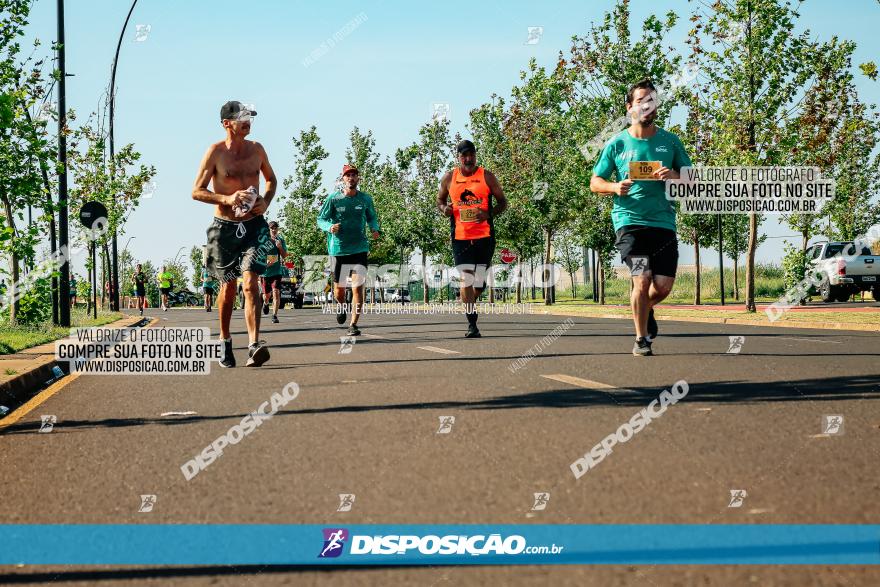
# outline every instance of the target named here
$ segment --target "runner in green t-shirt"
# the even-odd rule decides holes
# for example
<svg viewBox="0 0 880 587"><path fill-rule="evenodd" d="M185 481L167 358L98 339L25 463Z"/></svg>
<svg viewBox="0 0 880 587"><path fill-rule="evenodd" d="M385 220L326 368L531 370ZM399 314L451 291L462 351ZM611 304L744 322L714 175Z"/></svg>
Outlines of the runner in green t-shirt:
<svg viewBox="0 0 880 587"><path fill-rule="evenodd" d="M317 220L318 227L328 233L328 251L331 258L331 270L335 287L335 297L337 304L337 324L344 324L346 317L345 305L347 283L348 277L352 279L352 314L348 335L353 336L361 335L357 325L363 305L368 263L369 242L364 231L368 226L374 240L378 240L380 228L372 197L368 194L357 189L359 181L359 172L353 165L345 164L342 170L343 189L328 196L323 204Z"/></svg>
<svg viewBox="0 0 880 587"><path fill-rule="evenodd" d="M275 221L269 222L270 238L268 244L268 251L266 255L266 268L262 275L263 294L265 298L263 306L263 314L269 313L270 294L273 302L272 311L273 309L272 323L279 323L277 315L280 304L280 284L287 270L282 260L288 255L285 241L279 234L279 224Z"/></svg>
<svg viewBox="0 0 880 587"><path fill-rule="evenodd" d="M160 288L161 298L161 303L163 311L167 311L168 307L168 296L173 286L173 273L167 270L167 267L163 265L162 270L158 275L158 280Z"/></svg>
<svg viewBox="0 0 880 587"><path fill-rule="evenodd" d="M206 312L211 312L213 301L213 297L217 288L217 284L212 275L205 265L203 265L201 275L205 306Z"/></svg>
<svg viewBox="0 0 880 587"><path fill-rule="evenodd" d="M668 296L674 284L678 260L678 245L675 227L675 211L665 196L665 180L678 179L680 168L692 166L679 137L656 126L657 106L656 90L651 81L645 79L630 87L626 97L626 106L633 123L607 142L594 168L590 184L591 192L613 196L612 220L617 237L615 245L631 272L632 282L631 304L636 333L633 355L652 356L651 344L658 334L658 326L653 313L653 307ZM635 179L630 177L630 165L641 174ZM612 174L616 174L616 182L611 181Z"/></svg>
<svg viewBox="0 0 880 587"><path fill-rule="evenodd" d="M77 299L77 282L74 275L72 273L69 280L69 288L70 306L73 307L76 305Z"/></svg>

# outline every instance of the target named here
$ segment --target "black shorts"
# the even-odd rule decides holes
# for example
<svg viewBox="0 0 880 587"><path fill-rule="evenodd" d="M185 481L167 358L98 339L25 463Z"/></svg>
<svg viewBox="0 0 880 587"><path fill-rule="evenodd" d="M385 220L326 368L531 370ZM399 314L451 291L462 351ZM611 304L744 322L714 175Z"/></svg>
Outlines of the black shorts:
<svg viewBox="0 0 880 587"><path fill-rule="evenodd" d="M345 285L346 283L340 274L345 266L348 272L345 277L347 277L353 272L362 273L365 277L368 265L368 252L362 252L347 255L331 256L331 269L334 283Z"/></svg>
<svg viewBox="0 0 880 587"><path fill-rule="evenodd" d="M215 291L213 287L204 287L203 289L203 293L207 295L214 295Z"/></svg>
<svg viewBox="0 0 880 587"><path fill-rule="evenodd" d="M471 265L489 267L491 264L495 248L495 240L492 236L483 238L471 240L452 240L452 247L454 262L456 266L463 265Z"/></svg>
<svg viewBox="0 0 880 587"><path fill-rule="evenodd" d="M280 285L282 277L283 276L279 275L275 276L262 276L263 286L263 290L265 294L272 290L280 290Z"/></svg>
<svg viewBox="0 0 880 587"><path fill-rule="evenodd" d="M171 292L171 288L160 288L160 292L162 295L166 295L170 293Z"/></svg>
<svg viewBox="0 0 880 587"><path fill-rule="evenodd" d="M136 290L135 295L138 297L145 297L146 294L145 289L146 288L136 288Z"/></svg>
<svg viewBox="0 0 880 587"><path fill-rule="evenodd" d="M676 277L678 258L678 243L675 231L662 228L637 225L629 225L620 228L616 233L617 239L615 246L620 253L622 260L632 272L649 271L654 275Z"/></svg>
<svg viewBox="0 0 880 587"><path fill-rule="evenodd" d="M258 216L244 222L235 222L215 217L207 230L207 255L206 264L209 272L222 284L236 279L246 271L262 273L266 270L266 257L270 246L273 246L269 238L268 224L263 216Z"/></svg>

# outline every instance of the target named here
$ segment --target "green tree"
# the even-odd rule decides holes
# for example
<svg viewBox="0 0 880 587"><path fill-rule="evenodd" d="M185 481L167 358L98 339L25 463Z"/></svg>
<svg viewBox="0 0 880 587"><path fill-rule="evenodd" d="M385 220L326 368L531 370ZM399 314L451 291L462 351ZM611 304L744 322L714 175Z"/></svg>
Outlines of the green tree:
<svg viewBox="0 0 880 587"><path fill-rule="evenodd" d="M190 251L190 258L191 266L193 271L191 280L194 288L198 291L201 287L202 281L202 270L204 262L203 257L203 250L201 246L193 246Z"/></svg>
<svg viewBox="0 0 880 587"><path fill-rule="evenodd" d="M801 153L808 147L803 126L804 117L810 110L811 91L838 85L841 56L847 52L835 38L825 44L814 40L808 30L798 32L798 8L785 0L731 0L715 3L694 11L688 41L693 59L698 63L701 77L695 92L698 111L691 116L698 116L707 149L712 151L712 163L716 165L783 165L791 162L792 153ZM749 217L749 241L746 253L746 309L755 312L755 254L759 241L758 216L752 213Z"/></svg>
<svg viewBox="0 0 880 587"><path fill-rule="evenodd" d="M315 125L307 130L300 131L299 136L292 139L295 151L294 160L294 173L283 180L283 188L285 192L281 197L281 232L290 254L289 260L293 261L297 267L303 268L303 256L326 254L326 235L317 227L317 217L326 192L322 186L323 175L319 168L320 162L330 156L322 146Z"/></svg>
<svg viewBox="0 0 880 587"><path fill-rule="evenodd" d="M0 0L0 77L0 194L0 202L3 225L0 229L0 256L9 258L9 271L0 270L10 278L7 294L14 300L9 311L10 322L16 322L21 294L18 290L22 265L33 268L36 246L48 220L45 214L35 222L25 222L24 212L31 207L43 208L46 204L45 163L51 156L49 146L30 117L29 108L45 94L46 81L42 73L43 60L34 61L31 57L20 59L20 40L27 24L31 2L20 0ZM28 304L48 301L37 294ZM34 53L40 45L37 40L34 45Z"/></svg>

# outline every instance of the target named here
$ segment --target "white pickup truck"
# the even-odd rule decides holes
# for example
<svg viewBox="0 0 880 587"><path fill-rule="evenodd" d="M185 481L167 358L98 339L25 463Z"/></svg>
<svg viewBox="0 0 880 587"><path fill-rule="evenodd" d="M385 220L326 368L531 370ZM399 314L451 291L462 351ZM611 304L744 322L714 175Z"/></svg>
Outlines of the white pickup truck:
<svg viewBox="0 0 880 587"><path fill-rule="evenodd" d="M805 252L808 271L813 270L821 274L822 278L817 290L822 300L827 303L835 301L845 302L856 293L871 290L874 301L880 301L880 255L874 255L870 249L864 246L858 257L848 261L841 256L836 256L854 243L839 241L837 242L824 242L813 244Z"/></svg>

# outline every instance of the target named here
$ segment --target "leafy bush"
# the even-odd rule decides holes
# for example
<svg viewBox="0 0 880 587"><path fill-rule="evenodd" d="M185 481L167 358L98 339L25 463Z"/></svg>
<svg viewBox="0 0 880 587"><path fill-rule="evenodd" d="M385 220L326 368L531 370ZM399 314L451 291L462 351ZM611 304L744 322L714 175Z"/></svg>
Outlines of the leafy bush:
<svg viewBox="0 0 880 587"><path fill-rule="evenodd" d="M791 245L790 243L786 243L784 247L784 254L782 263L783 281L785 287L787 290L803 280L805 274L806 260L804 251Z"/></svg>
<svg viewBox="0 0 880 587"><path fill-rule="evenodd" d="M51 278L37 278L20 298L18 311L16 318L18 323L24 325L39 325L51 319L52 313ZM1 309L4 322L9 323L10 306Z"/></svg>

